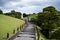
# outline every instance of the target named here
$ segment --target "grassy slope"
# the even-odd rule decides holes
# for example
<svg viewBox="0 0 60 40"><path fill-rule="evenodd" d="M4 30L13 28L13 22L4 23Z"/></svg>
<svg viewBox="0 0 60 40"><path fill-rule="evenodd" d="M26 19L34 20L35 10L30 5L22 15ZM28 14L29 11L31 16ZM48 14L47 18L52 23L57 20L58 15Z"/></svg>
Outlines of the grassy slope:
<svg viewBox="0 0 60 40"><path fill-rule="evenodd" d="M37 16L37 14L33 14L29 16L30 21L31 19L32 18L36 18Z"/></svg>
<svg viewBox="0 0 60 40"><path fill-rule="evenodd" d="M24 23L25 22L19 19L13 18L8 16L2 15L0 13L0 40L6 40L6 33L10 33L10 36L14 35L12 33L13 29L17 30L15 29Z"/></svg>

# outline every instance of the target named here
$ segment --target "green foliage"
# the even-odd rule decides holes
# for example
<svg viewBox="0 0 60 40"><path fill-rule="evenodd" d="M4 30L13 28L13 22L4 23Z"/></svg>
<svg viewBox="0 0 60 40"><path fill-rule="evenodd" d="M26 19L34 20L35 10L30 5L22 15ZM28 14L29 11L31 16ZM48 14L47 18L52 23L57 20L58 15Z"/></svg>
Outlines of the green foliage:
<svg viewBox="0 0 60 40"><path fill-rule="evenodd" d="M4 11L0 10L0 14L3 14L3 12Z"/></svg>
<svg viewBox="0 0 60 40"><path fill-rule="evenodd" d="M43 7L43 12L51 12L56 11L55 7L51 6L49 6L44 8Z"/></svg>
<svg viewBox="0 0 60 40"><path fill-rule="evenodd" d="M50 7L47 7L43 9L44 13L38 13L38 18L37 16L38 20L37 18L38 22L38 25L42 27L41 28L45 29L49 29L50 31L58 26L56 22L60 21L59 20L59 17L56 15L60 15L59 14L53 6L48 6ZM44 25L41 24L45 23L44 24ZM44 12L47 11L49 12Z"/></svg>
<svg viewBox="0 0 60 40"><path fill-rule="evenodd" d="M48 32L51 32L53 29L56 29L57 27L60 27L60 12L57 11L55 7L51 6L46 7L43 9L43 12L40 12L37 14L38 16L36 18L34 17L34 18L32 18L34 23L35 22L35 24L37 24L40 27L42 28L42 31L44 29L45 32L44 33L46 32L45 29L48 29L49 31ZM57 34L54 34L55 35L57 36L57 34L60 35L59 32ZM46 34L49 34L49 33L46 33ZM48 36L48 37L50 37ZM52 34L53 35L53 34ZM52 37L53 38L53 37ZM54 37L55 38L55 37ZM59 37L58 38L59 38Z"/></svg>
<svg viewBox="0 0 60 40"><path fill-rule="evenodd" d="M4 14L15 18L16 18L20 19L21 17L21 12L15 12L15 10L10 11L12 12L6 13Z"/></svg>
<svg viewBox="0 0 60 40"><path fill-rule="evenodd" d="M14 15L15 11L16 10L11 10L11 14L12 12Z"/></svg>
<svg viewBox="0 0 60 40"><path fill-rule="evenodd" d="M25 13L23 13L23 17L27 17L28 15Z"/></svg>
<svg viewBox="0 0 60 40"><path fill-rule="evenodd" d="M60 29L56 31L51 35L51 38L60 40Z"/></svg>

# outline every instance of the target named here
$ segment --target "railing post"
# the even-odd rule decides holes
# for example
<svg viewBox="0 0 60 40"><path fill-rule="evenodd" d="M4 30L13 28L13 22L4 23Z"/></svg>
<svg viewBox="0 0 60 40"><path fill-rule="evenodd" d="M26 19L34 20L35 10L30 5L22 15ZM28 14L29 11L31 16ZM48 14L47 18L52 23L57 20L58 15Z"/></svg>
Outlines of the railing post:
<svg viewBox="0 0 60 40"><path fill-rule="evenodd" d="M7 33L7 38L9 38L9 33Z"/></svg>
<svg viewBox="0 0 60 40"><path fill-rule="evenodd" d="M36 26L37 34L38 37L37 40L39 40L40 35L39 30Z"/></svg>
<svg viewBox="0 0 60 40"><path fill-rule="evenodd" d="M21 30L21 25L20 27L20 32Z"/></svg>
<svg viewBox="0 0 60 40"><path fill-rule="evenodd" d="M19 28L22 29L22 26Z"/></svg>
<svg viewBox="0 0 60 40"><path fill-rule="evenodd" d="M23 23L22 25L22 30L23 28Z"/></svg>
<svg viewBox="0 0 60 40"><path fill-rule="evenodd" d="M19 28L17 26L17 31L19 31Z"/></svg>
<svg viewBox="0 0 60 40"><path fill-rule="evenodd" d="M13 34L15 34L15 28L13 31Z"/></svg>

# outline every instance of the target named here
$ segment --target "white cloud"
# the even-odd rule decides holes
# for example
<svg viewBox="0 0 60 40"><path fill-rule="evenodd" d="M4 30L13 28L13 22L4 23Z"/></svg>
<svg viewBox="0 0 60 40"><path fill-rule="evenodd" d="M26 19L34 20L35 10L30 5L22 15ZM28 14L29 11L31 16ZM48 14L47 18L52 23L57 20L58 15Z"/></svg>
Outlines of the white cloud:
<svg viewBox="0 0 60 40"><path fill-rule="evenodd" d="M29 13L38 12L42 11L43 8L47 6L54 5L55 7L56 3L60 2L60 0L20 0L12 1L12 0L7 2L8 1L5 0L6 2L2 7L0 7L4 12L8 12L12 10L14 10L24 13ZM59 6L58 4L57 6Z"/></svg>

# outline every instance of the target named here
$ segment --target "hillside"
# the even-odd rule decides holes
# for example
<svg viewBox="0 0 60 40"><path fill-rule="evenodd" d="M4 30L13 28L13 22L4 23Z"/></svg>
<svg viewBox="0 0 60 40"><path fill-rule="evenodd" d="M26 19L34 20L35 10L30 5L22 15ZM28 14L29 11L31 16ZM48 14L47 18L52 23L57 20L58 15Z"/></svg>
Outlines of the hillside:
<svg viewBox="0 0 60 40"><path fill-rule="evenodd" d="M37 14L33 14L29 16L28 16L31 21L31 18L36 18L37 16Z"/></svg>
<svg viewBox="0 0 60 40"><path fill-rule="evenodd" d="M6 34L9 33L10 33L10 37L14 34L11 32L15 29L16 31L17 27L21 27L19 26L21 25L25 22L23 21L22 20L11 17L3 15L0 14L0 40L6 40Z"/></svg>

